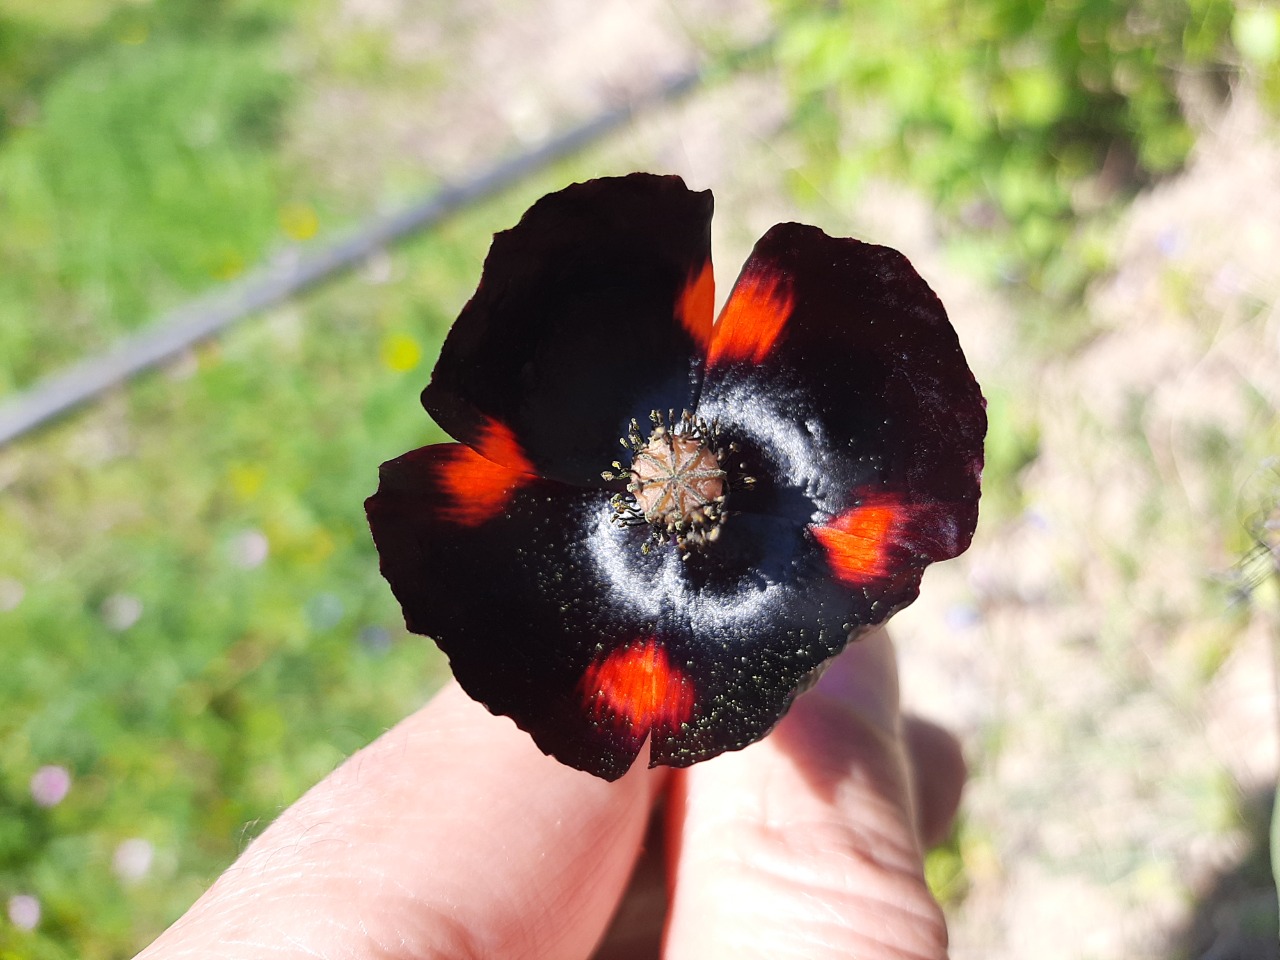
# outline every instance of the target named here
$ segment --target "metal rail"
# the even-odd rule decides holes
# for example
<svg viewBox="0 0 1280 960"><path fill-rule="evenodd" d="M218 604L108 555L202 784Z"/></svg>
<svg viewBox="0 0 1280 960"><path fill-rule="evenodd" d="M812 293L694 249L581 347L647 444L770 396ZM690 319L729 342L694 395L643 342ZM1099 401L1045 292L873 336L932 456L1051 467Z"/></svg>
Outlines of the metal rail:
<svg viewBox="0 0 1280 960"><path fill-rule="evenodd" d="M525 153L499 163L462 184L446 186L394 213L374 218L353 232L332 240L289 249L243 277L200 296L167 313L137 333L126 337L104 353L78 362L35 383L32 387L0 402L0 447L81 405L105 391L169 359L247 315L276 304L309 287L349 269L390 244L436 224L466 206L495 194L531 173L591 145L622 126L641 110L674 101L698 86L704 77L701 71L695 70L675 76L648 92L553 137Z"/></svg>

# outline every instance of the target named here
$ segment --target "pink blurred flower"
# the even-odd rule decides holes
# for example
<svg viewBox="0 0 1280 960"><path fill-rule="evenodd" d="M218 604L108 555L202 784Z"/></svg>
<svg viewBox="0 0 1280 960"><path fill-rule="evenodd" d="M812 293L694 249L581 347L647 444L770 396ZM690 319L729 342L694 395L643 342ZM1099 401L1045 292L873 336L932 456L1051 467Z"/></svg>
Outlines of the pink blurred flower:
<svg viewBox="0 0 1280 960"><path fill-rule="evenodd" d="M258 568L267 559L270 549L269 540L262 531L255 529L248 529L237 534L232 540L230 546L230 555L232 563L242 569L248 570Z"/></svg>
<svg viewBox="0 0 1280 960"><path fill-rule="evenodd" d="M8 902L8 916L11 923L17 928L28 931L32 930L39 924L41 916L41 906L39 901L36 897L24 894L11 896Z"/></svg>
<svg viewBox="0 0 1280 960"><path fill-rule="evenodd" d="M119 878L128 883L135 883L145 879L150 872L154 859L154 847L148 840L141 838L131 838L123 841L116 847L113 857L113 869Z"/></svg>
<svg viewBox="0 0 1280 960"><path fill-rule="evenodd" d="M68 794L72 780L70 773L65 767L58 765L46 765L37 770L30 780L30 792L35 803L41 807L50 808L59 804Z"/></svg>

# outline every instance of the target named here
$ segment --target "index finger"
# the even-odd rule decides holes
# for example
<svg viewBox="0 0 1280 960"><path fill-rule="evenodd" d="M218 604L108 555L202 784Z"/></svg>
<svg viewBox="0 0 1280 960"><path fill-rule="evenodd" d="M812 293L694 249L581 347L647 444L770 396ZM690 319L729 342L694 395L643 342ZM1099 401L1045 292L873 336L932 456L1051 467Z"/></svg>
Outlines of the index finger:
<svg viewBox="0 0 1280 960"><path fill-rule="evenodd" d="M190 955L240 959L309 956L585 958L602 933L629 877L661 777L639 763L619 781L608 783L547 758L509 720L493 716L450 683L432 702L352 757L283 813L189 911L138 958L158 960Z"/></svg>

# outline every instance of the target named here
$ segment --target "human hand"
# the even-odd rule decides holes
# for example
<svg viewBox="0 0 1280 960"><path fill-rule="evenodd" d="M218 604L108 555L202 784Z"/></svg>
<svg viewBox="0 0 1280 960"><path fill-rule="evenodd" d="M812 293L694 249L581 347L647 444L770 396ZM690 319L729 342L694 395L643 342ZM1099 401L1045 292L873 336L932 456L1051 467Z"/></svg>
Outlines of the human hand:
<svg viewBox="0 0 1280 960"><path fill-rule="evenodd" d="M660 936L664 958L844 958L932 960L946 955L945 920L923 881L922 846L944 837L958 804L965 769L955 740L935 726L899 717L895 659L888 637L880 630L849 646L768 737L750 747L684 770L644 769L643 762L612 784L546 758L509 720L493 716L451 684L422 709L355 755L282 814L180 920L139 956L139 960L323 957L384 958L653 958ZM624 912L598 954L593 954L623 897L643 904L643 870L627 893L654 805L664 799L667 881L665 935L645 926L661 924L663 910Z"/></svg>

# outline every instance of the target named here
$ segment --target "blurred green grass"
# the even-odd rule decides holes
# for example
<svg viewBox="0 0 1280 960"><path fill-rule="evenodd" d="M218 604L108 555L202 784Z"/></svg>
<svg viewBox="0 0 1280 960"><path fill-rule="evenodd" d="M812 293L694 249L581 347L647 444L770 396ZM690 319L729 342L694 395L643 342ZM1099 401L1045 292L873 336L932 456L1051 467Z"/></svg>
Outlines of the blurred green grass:
<svg viewBox="0 0 1280 960"><path fill-rule="evenodd" d="M391 255L386 282L358 275L235 332L105 400L98 408L0 454L0 902L35 895L42 913L34 931L0 921L0 957L128 956L185 908L263 822L338 762L423 700L441 674L431 645L406 639L399 613L379 578L361 507L380 461L436 437L415 399L449 318L438 312L465 299L477 265L455 250L483 251L486 235L460 225ZM170 306L320 230L327 206L345 202L311 183L281 133L302 78L284 67L289 39L306 30L309 5L81 3L82 17L58 18L37 6L4 8L0 35L28 40L0 45L0 73L26 72L25 85L6 84L0 152L0 390L10 391L74 358L93 353ZM29 786L38 769L63 766L72 778L65 800L41 807ZM125 853L141 839L148 869L130 871Z"/></svg>
<svg viewBox="0 0 1280 960"><path fill-rule="evenodd" d="M57 22L35 21L49 33L39 37L31 19L41 8L33 5L27 19L9 13L0 33L33 34L19 50L40 64L50 59L26 52L43 47L78 51L59 71L49 67L28 79L36 88L8 94L0 162L5 227L0 236L0 354L0 390L25 385L41 372L110 343L122 331L139 326L155 310L242 270L283 234L280 221L289 199L287 172L275 150L290 79L277 64L282 26L259 9L215 16L219 4L209 5L205 16L183 15L199 6L173 2L115 9L93 28L56 30ZM140 10L152 10L154 23L140 18Z"/></svg>
<svg viewBox="0 0 1280 960"><path fill-rule="evenodd" d="M975 248L971 257L991 277L1017 281L1060 304L1078 297L1091 277L1108 266L1091 221L1185 162L1195 138L1183 110L1183 87L1195 83L1224 96L1237 58L1229 47L1235 12L1231 0L1113 2L1109 0L985 0L975 3L935 0L905 7L890 0L817 4L777 0L787 20L778 53L796 102L796 123L821 174L816 180L853 196L877 175L904 179L922 190L950 220L952 236ZM1250 33L1272 56L1268 13Z"/></svg>

